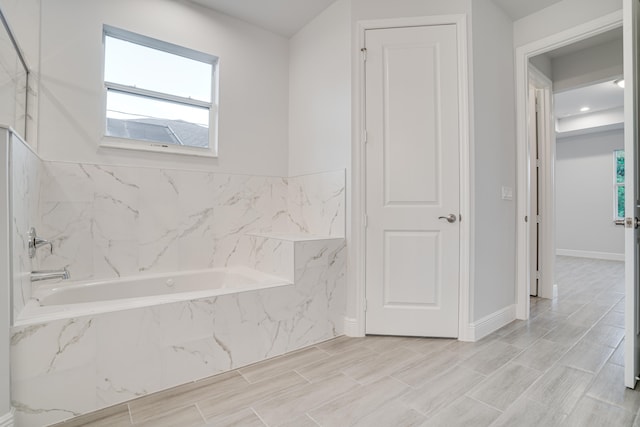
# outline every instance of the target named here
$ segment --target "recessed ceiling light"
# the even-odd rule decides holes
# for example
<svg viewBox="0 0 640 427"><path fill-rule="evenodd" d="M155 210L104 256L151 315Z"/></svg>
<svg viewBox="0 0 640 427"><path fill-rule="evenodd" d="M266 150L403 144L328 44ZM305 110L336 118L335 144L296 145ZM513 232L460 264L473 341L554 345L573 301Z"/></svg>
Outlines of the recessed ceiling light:
<svg viewBox="0 0 640 427"><path fill-rule="evenodd" d="M620 87L623 88L624 88L624 79L620 78L622 79L618 79L614 81L614 85L615 84Z"/></svg>
<svg viewBox="0 0 640 427"><path fill-rule="evenodd" d="M580 107L580 112L586 112L590 110L590 107L586 106L581 108Z"/></svg>

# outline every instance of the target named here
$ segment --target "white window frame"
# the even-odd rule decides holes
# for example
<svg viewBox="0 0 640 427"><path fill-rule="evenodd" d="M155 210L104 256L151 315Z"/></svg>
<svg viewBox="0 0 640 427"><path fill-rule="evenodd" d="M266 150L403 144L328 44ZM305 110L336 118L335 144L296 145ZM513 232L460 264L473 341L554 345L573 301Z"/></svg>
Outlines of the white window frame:
<svg viewBox="0 0 640 427"><path fill-rule="evenodd" d="M624 157L624 149L617 149L613 151L613 171L614 195L613 199L614 205L614 211L613 213L614 221L617 220L624 219L624 215L621 217L618 216L618 191L619 187L625 187L625 182L617 182L617 153L622 152ZM625 167L626 165L626 157L625 159Z"/></svg>
<svg viewBox="0 0 640 427"><path fill-rule="evenodd" d="M141 151L157 152L204 157L218 157L218 76L219 60L217 56L190 49L185 47L162 41L107 25L103 25L102 79L103 85L102 108L103 127L100 148L112 148ZM105 57L106 47L105 41L107 36L198 61L207 63L212 65L211 87L211 102L202 101L190 98L186 98L165 93L133 87L106 81L104 75L106 56ZM107 97L108 91L112 91L190 106L209 109L208 148L168 144L157 142L116 137L107 135Z"/></svg>

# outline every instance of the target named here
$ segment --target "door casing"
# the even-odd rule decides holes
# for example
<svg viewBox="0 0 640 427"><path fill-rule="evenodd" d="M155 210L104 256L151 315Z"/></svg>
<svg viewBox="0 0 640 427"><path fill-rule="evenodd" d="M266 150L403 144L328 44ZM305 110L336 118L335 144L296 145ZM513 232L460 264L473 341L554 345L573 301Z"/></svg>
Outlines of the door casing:
<svg viewBox="0 0 640 427"><path fill-rule="evenodd" d="M474 341L474 335L471 323L472 316L470 300L472 293L470 283L472 265L471 250L471 231L473 227L471 212L470 117L468 62L468 43L467 16L462 14L361 21L357 23L356 45L358 50L364 48L365 30L404 27L454 24L456 28L459 70L458 80L459 96L460 179L460 212L462 219L460 226L460 255L459 330L458 339L462 341ZM366 248L365 213L366 201L365 152L364 148L365 140L365 70L363 58L357 62L354 78L354 94L356 101L354 105L354 113L357 123L353 128L351 188L352 186L351 232L352 240L350 246L349 258L353 267L353 273L351 277L355 283L355 319L345 319L345 332L351 336L365 336L365 286Z"/></svg>

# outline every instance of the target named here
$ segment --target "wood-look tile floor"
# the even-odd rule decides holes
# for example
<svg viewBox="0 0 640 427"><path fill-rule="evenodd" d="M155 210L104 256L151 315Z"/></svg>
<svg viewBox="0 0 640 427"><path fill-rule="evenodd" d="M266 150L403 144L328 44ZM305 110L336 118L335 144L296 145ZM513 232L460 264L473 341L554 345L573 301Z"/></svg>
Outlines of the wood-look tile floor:
<svg viewBox="0 0 640 427"><path fill-rule="evenodd" d="M624 268L623 263L563 257L559 257L557 268L558 297L552 300L531 298L531 320L513 322L475 344L442 339L368 336L364 338L339 338L254 365L137 399L59 424L63 426L248 426L475 426L640 426L640 392L628 390L623 385Z"/></svg>

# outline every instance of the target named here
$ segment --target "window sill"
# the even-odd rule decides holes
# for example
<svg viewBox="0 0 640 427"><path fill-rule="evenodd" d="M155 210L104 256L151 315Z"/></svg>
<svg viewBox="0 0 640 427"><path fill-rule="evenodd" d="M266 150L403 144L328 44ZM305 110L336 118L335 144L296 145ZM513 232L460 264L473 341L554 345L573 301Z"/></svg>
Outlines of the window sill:
<svg viewBox="0 0 640 427"><path fill-rule="evenodd" d="M218 157L217 150L210 148L200 148L170 145L139 140L130 140L104 136L99 145L100 148L129 150L161 153L182 155L199 157L216 158Z"/></svg>

